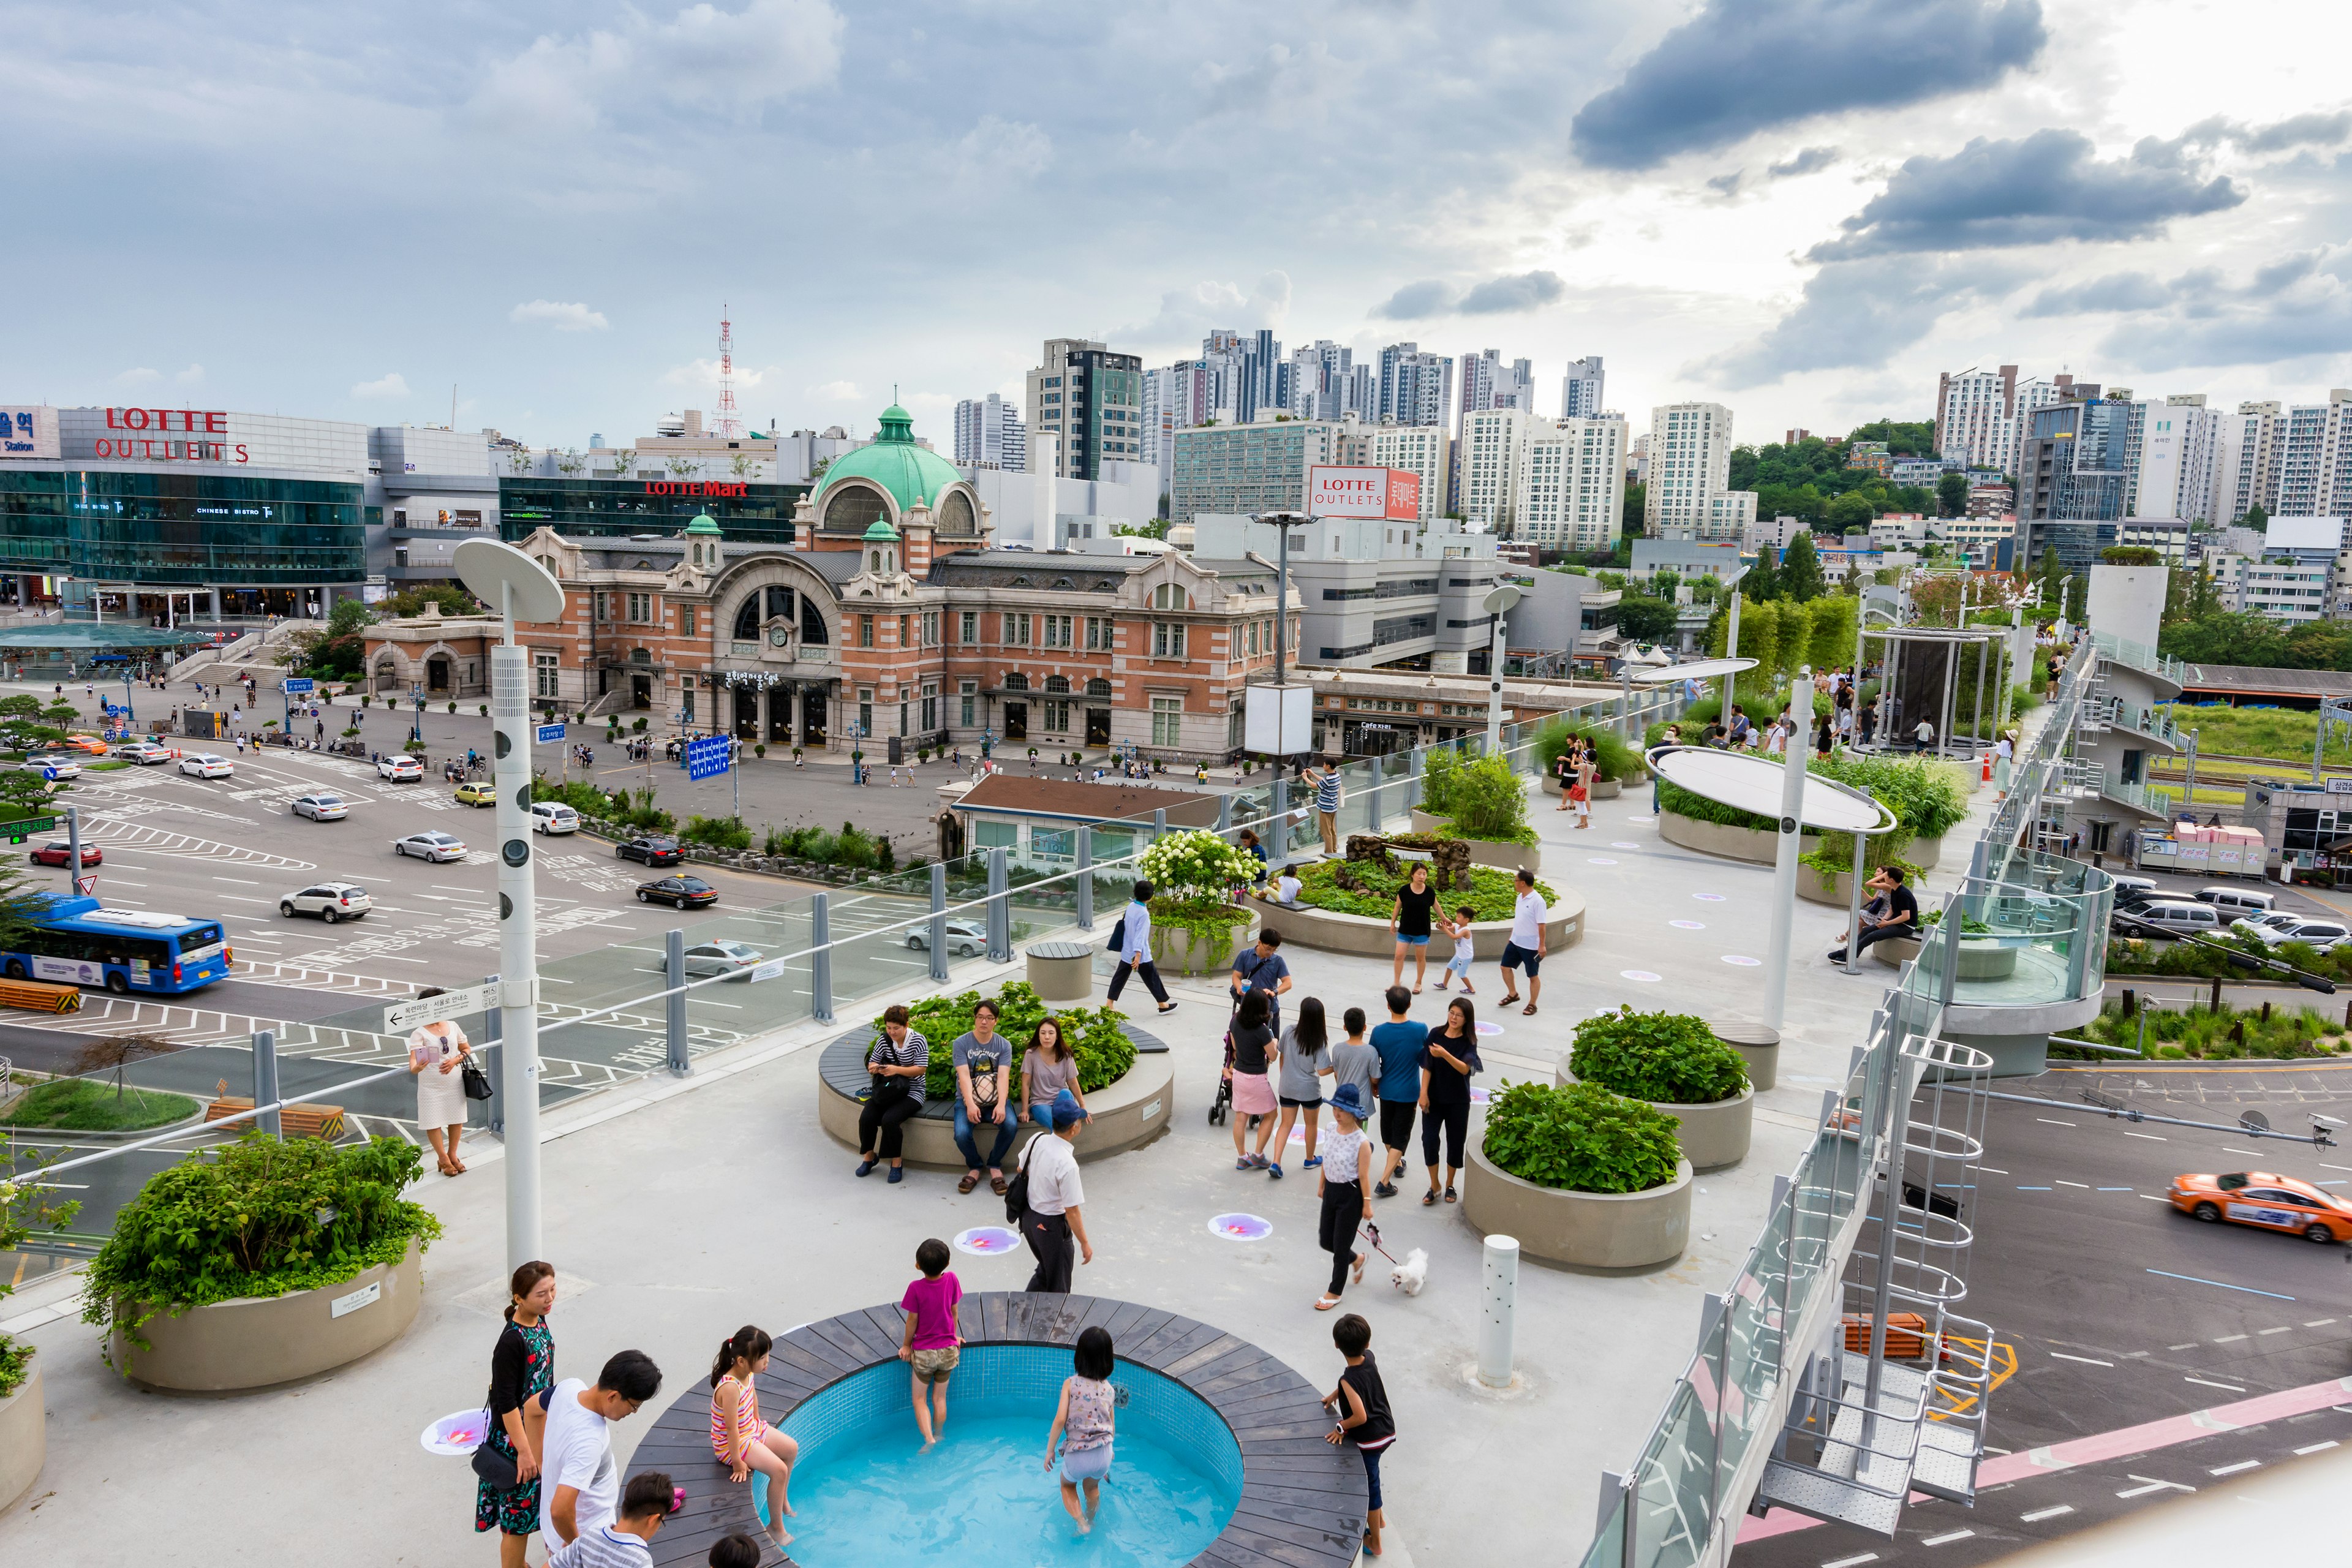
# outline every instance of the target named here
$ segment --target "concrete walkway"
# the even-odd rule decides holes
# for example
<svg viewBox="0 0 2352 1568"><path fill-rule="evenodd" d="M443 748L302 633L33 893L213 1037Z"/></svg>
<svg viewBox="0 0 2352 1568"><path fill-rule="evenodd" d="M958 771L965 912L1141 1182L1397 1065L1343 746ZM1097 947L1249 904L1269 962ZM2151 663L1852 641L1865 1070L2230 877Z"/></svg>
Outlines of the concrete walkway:
<svg viewBox="0 0 2352 1568"><path fill-rule="evenodd" d="M320 1552L377 1563L490 1562L495 1547L471 1535L473 1481L462 1460L426 1456L415 1435L436 1417L480 1402L505 1292L499 1150L486 1142L457 1181L427 1174L421 1194L448 1227L426 1258L425 1306L406 1338L371 1359L306 1384L256 1395L194 1398L137 1392L100 1363L94 1331L52 1311L58 1283L12 1300L10 1330L29 1331L46 1374L49 1460L31 1500L0 1517L0 1559L58 1563L297 1562ZM1611 1278L1528 1265L1518 1289L1518 1389L1497 1395L1472 1384L1481 1243L1454 1206L1420 1207L1412 1185L1380 1215L1390 1250L1429 1249L1428 1289L1407 1300L1373 1272L1348 1306L1369 1316L1402 1436L1384 1471L1400 1561L1448 1568L1498 1560L1562 1562L1589 1538L1601 1470L1629 1466L1696 1342L1703 1292L1723 1289L1760 1226L1775 1174L1793 1165L1890 975L1874 964L1852 979L1820 957L1842 933L1843 912L1800 901L1780 1087L1758 1099L1754 1149L1744 1164L1698 1180L1689 1251L1659 1270ZM836 1031L804 1026L734 1048L681 1083L656 1079L569 1107L548 1120L546 1253L561 1269L558 1375L590 1374L617 1348L644 1348L668 1371L663 1401L701 1382L719 1340L747 1321L777 1330L899 1296L919 1240L1003 1218L986 1187L959 1200L950 1178L914 1172L899 1187L851 1178L853 1157L817 1129L814 1044ZM1318 1384L1337 1375L1329 1318L1310 1310L1328 1266L1315 1246L1315 1184L1291 1149L1287 1180L1234 1172L1229 1131L1206 1123L1227 1008L1217 982L1179 985L1180 1011L1151 1023L1175 1051L1177 1103L1172 1131L1155 1144L1087 1169L1087 1218L1097 1251L1078 1289L1179 1310L1259 1342ZM1509 1017L1487 1050L1488 1083L1549 1075L1579 1017L1622 1003L1726 1017L1757 1013L1769 916L1769 868L1714 860L1662 843L1643 790L1599 805L1589 832L1535 799L1548 879L1575 887L1590 902L1586 938L1546 964L1542 1015ZM1293 950L1297 992L1379 1015L1387 963ZM1027 1259L957 1257L966 1289L1018 1289ZM1266 1216L1273 1235L1245 1245L1212 1236L1206 1221L1233 1209ZM1477 1001L1498 994L1494 965L1480 965ZM1437 1020L1444 997L1419 997L1415 1018ZM625 1450L649 1424L620 1428Z"/></svg>

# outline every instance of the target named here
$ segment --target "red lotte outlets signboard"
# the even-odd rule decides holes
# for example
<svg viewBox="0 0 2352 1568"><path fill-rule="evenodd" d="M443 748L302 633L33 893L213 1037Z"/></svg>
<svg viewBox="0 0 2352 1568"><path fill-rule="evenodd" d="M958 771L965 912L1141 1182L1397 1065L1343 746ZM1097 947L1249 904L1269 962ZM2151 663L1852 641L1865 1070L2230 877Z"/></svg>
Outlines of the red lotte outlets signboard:
<svg viewBox="0 0 2352 1568"><path fill-rule="evenodd" d="M243 464L250 461L248 446L226 441L228 412L179 408L106 408L106 426L110 435L94 439L93 453L97 458Z"/></svg>
<svg viewBox="0 0 2352 1568"><path fill-rule="evenodd" d="M1306 510L1310 516L1369 519L1413 520L1420 516L1421 478L1413 472L1385 468L1318 466L1308 469Z"/></svg>

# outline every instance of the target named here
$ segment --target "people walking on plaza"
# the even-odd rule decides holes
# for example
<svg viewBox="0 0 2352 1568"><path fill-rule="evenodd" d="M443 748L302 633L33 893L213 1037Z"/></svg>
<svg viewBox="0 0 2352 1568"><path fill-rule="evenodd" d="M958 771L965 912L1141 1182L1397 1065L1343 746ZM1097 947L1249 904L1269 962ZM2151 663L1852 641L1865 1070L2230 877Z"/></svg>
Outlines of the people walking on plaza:
<svg viewBox="0 0 2352 1568"><path fill-rule="evenodd" d="M1528 983L1523 1015L1535 1016L1540 989L1539 969L1544 949L1544 927L1549 915L1546 902L1535 889L1535 873L1522 867L1516 873L1517 892L1511 931L1500 961L1504 991L1500 1001L1505 1007L1520 1002L1517 971L1524 970Z"/></svg>
<svg viewBox="0 0 2352 1568"><path fill-rule="evenodd" d="M514 1470L511 1485L497 1485L487 1475L478 1484L476 1531L500 1531L500 1568L522 1568L529 1536L540 1528L542 1409L537 1397L554 1388L554 1346L547 1318L558 1294L553 1265L534 1259L520 1266L511 1274L505 1324L493 1349L487 1408L489 1427L483 1445Z"/></svg>
<svg viewBox="0 0 2352 1568"><path fill-rule="evenodd" d="M1416 965L1412 990L1415 994L1423 992L1433 926L1433 914L1439 894L1431 884L1427 861L1413 861L1405 885L1398 889L1393 900L1389 924L1393 945L1391 984L1401 984L1403 965L1409 953Z"/></svg>
<svg viewBox="0 0 2352 1568"><path fill-rule="evenodd" d="M1078 1085L1079 1070L1077 1060L1066 1040L1060 1023L1050 1016L1039 1021L1022 1062L1023 1104L1027 1107L1028 1120L1036 1125L1051 1127L1051 1106L1065 1091L1083 1107L1084 1101Z"/></svg>
<svg viewBox="0 0 2352 1568"><path fill-rule="evenodd" d="M650 1542L665 1525L676 1505L677 1489L670 1475L661 1471L646 1471L631 1477L622 1491L617 1520L603 1524L551 1554L547 1568L653 1568Z"/></svg>
<svg viewBox="0 0 2352 1568"><path fill-rule="evenodd" d="M1364 1554L1377 1559L1381 1553L1381 1533L1385 1525L1380 1463L1383 1453L1395 1440L1396 1431L1385 1387L1370 1349L1371 1335L1368 1320L1351 1312L1335 1322L1333 1340L1345 1363L1339 1384L1322 1403L1333 1412L1337 1424L1326 1440L1334 1446L1352 1446L1358 1450L1367 1473L1368 1506L1362 1549Z"/></svg>
<svg viewBox="0 0 2352 1568"><path fill-rule="evenodd" d="M2005 801L2010 786L2017 731L2012 729L2001 732L1996 743L1993 779L1998 799Z"/></svg>
<svg viewBox="0 0 2352 1568"><path fill-rule="evenodd" d="M1389 1019L1372 1030L1370 1042L1379 1062L1380 1139L1385 1152L1375 1196L1396 1196L1394 1179L1404 1164L1421 1095L1421 1058L1426 1044L1426 1028L1410 1022L1411 993L1401 985L1393 985L1384 994Z"/></svg>
<svg viewBox="0 0 2352 1568"><path fill-rule="evenodd" d="M1343 1039L1330 1047L1330 1068L1331 1091L1335 1094L1340 1086L1355 1084L1366 1115L1359 1120L1369 1120L1370 1108L1377 1103L1377 1088L1380 1068L1379 1059L1366 1037L1367 1019L1363 1008L1349 1006L1342 1016Z"/></svg>
<svg viewBox="0 0 2352 1568"><path fill-rule="evenodd" d="M910 1364L913 1409L926 1452L944 1435L949 1380L960 1359L961 1336L957 1325L957 1308L962 1294L959 1279L949 1268L950 1254L947 1242L930 1237L919 1244L915 1256L919 1277L908 1285L898 1306L907 1315L898 1355Z"/></svg>
<svg viewBox="0 0 2352 1568"><path fill-rule="evenodd" d="M1276 1034L1270 1017L1270 999L1266 993L1252 990L1243 994L1228 1032L1231 1053L1230 1076L1234 1112L1231 1122L1237 1170L1268 1169L1271 1164L1265 1154L1278 1105L1268 1074ZM1257 1131L1255 1152L1245 1149L1245 1137L1254 1121Z"/></svg>
<svg viewBox="0 0 2352 1568"><path fill-rule="evenodd" d="M1266 994L1269 1007L1267 1024L1277 1032L1281 1028L1280 996L1291 989L1293 981L1286 961L1279 955L1283 936L1271 927L1262 927L1255 943L1236 955L1229 975L1229 989L1237 998L1254 991Z"/></svg>
<svg viewBox="0 0 2352 1568"><path fill-rule="evenodd" d="M1317 1310L1329 1310L1339 1304L1351 1275L1360 1284L1365 1259L1353 1249L1359 1224L1372 1221L1372 1148L1362 1130L1368 1106L1353 1083L1338 1087L1331 1100L1335 1124L1318 1175L1318 1246L1332 1255L1331 1271L1327 1289L1316 1303Z"/></svg>
<svg viewBox="0 0 2352 1568"><path fill-rule="evenodd" d="M993 1192L1002 1195L1007 1184L1001 1165L1013 1141L1015 1118L1011 1103L1011 1043L995 1032L999 1008L993 1000L983 999L976 1006L972 1029L956 1038L950 1050L957 1094L954 1116L955 1142L967 1160L968 1171L958 1185L959 1194L967 1194L981 1182L983 1163ZM993 1128L990 1151L983 1161L978 1147L977 1132Z"/></svg>
<svg viewBox="0 0 2352 1568"><path fill-rule="evenodd" d="M1323 1101L1321 1079L1332 1072L1325 1008L1318 997L1303 998L1296 1022L1284 1033L1279 1043L1276 1084L1280 1112L1273 1144L1276 1155L1268 1167L1270 1176L1278 1180L1282 1174L1281 1156L1286 1152L1292 1126L1303 1117L1305 1154L1301 1169L1312 1169L1322 1163L1318 1149L1319 1110Z"/></svg>
<svg viewBox="0 0 2352 1568"><path fill-rule="evenodd" d="M1110 1334L1099 1325L1082 1330L1074 1349L1074 1375L1065 1381L1048 1437L1044 1468L1052 1470L1059 1447L1062 1459L1060 1488L1063 1501L1080 1535L1089 1532L1099 1504L1099 1488L1112 1466L1117 1392L1108 1382L1115 1366L1115 1347ZM1081 1510L1079 1495L1083 1487L1085 1502Z"/></svg>
<svg viewBox="0 0 2352 1568"><path fill-rule="evenodd" d="M1458 981L1463 994L1475 994L1471 977L1471 968L1475 956L1475 934L1472 906L1466 903L1458 906L1450 919L1441 911L1437 918L1439 924L1453 940L1454 948L1436 987L1441 992L1449 990L1449 981Z"/></svg>
<svg viewBox="0 0 2352 1568"><path fill-rule="evenodd" d="M1083 1188L1073 1146L1090 1113L1066 1092L1056 1099L1051 1110L1054 1132L1033 1138L1023 1152L1023 1235L1037 1264L1024 1289L1033 1292L1068 1293L1073 1272L1072 1242L1077 1243L1080 1261L1090 1264L1094 1256L1082 1216Z"/></svg>
<svg viewBox="0 0 2352 1568"><path fill-rule="evenodd" d="M929 1048L924 1035L909 1026L908 1008L895 1004L885 1011L883 1031L870 1048L866 1062L873 1086L859 1118L860 1162L855 1173L861 1177L870 1174L878 1162L886 1159L891 1167L887 1181L892 1184L903 1181L903 1123L922 1112Z"/></svg>
<svg viewBox="0 0 2352 1568"><path fill-rule="evenodd" d="M542 1455L541 1529L551 1553L615 1519L622 1496L617 1468L611 1450L610 1426L631 1415L657 1394L662 1378L654 1362L641 1351L625 1349L608 1359L593 1386L574 1378L557 1384L547 1397Z"/></svg>
<svg viewBox="0 0 2352 1568"><path fill-rule="evenodd" d="M1116 1003L1130 976L1139 973L1162 1015L1173 1010L1178 1004L1171 1000L1154 963L1150 943L1151 929L1149 904L1154 890L1149 880L1139 880L1132 886L1130 901L1113 933L1112 949L1119 955L1119 965L1107 987L1107 1001Z"/></svg>
<svg viewBox="0 0 2352 1568"><path fill-rule="evenodd" d="M408 1036L408 1069L415 1079L417 1123L434 1150L441 1174L454 1178L467 1169L459 1155L460 1140L468 1114L461 1068L471 1055L470 1042L456 1020L442 1020L420 1026ZM429 986L416 994L418 1001L445 994L442 987Z"/></svg>
<svg viewBox="0 0 2352 1568"><path fill-rule="evenodd" d="M1444 1023L1428 1030L1425 1039L1418 1108L1421 1111L1423 1156L1429 1177L1429 1190L1423 1201L1424 1207L1435 1205L1441 1197L1438 1166L1442 1131L1445 1156L1445 1177L1441 1190L1444 1203L1457 1202L1456 1184L1463 1162L1470 1107L1470 1080L1478 1064L1474 1002L1458 997L1449 1004Z"/></svg>
<svg viewBox="0 0 2352 1568"><path fill-rule="evenodd" d="M719 1344L711 1373L710 1438L715 1458L729 1468L730 1482L743 1485L754 1469L767 1478L768 1532L780 1548L793 1538L782 1521L793 1513L788 1496L791 1470L799 1455L799 1442L761 1419L755 1378L769 1366L772 1338L755 1325L745 1325Z"/></svg>

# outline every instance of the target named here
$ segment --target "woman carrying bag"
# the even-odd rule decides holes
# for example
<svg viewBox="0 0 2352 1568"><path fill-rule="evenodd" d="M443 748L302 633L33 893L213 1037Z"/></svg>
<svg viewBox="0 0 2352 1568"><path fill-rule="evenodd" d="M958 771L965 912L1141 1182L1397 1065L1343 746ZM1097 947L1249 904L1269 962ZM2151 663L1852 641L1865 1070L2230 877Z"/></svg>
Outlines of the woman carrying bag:
<svg viewBox="0 0 2352 1568"><path fill-rule="evenodd" d="M523 1568L529 1536L539 1528L541 1443L545 1417L541 1397L554 1387L552 1335L545 1321L556 1297L555 1272L551 1264L536 1260L522 1264L512 1275L506 1325L494 1347L488 1400L488 1435L473 1458L478 1477L476 1531L500 1531L500 1568Z"/></svg>
<svg viewBox="0 0 2352 1568"><path fill-rule="evenodd" d="M459 1157L459 1141L468 1116L467 1079L472 1047L461 1026L454 1020L443 1020L420 1026L408 1037L409 1069L416 1080L417 1121L431 1144L444 1176L457 1176L467 1169ZM442 987L428 987L418 993L418 1001L443 994Z"/></svg>

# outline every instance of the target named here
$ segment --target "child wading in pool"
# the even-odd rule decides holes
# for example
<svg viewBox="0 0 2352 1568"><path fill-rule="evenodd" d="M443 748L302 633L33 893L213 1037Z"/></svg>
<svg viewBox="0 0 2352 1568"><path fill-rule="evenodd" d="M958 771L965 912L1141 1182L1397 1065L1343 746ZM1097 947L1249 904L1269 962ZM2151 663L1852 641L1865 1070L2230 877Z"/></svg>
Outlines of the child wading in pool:
<svg viewBox="0 0 2352 1568"><path fill-rule="evenodd" d="M1436 986L1441 992L1449 989L1449 980L1458 979L1464 994L1475 994L1470 977L1470 968L1474 954L1473 913L1471 905L1458 905L1454 921L1446 921L1441 912L1439 921L1454 942L1454 950Z"/></svg>
<svg viewBox="0 0 2352 1568"><path fill-rule="evenodd" d="M779 1548L793 1539L782 1521L793 1512L788 1501L789 1475L799 1452L797 1442L761 1419L754 1379L769 1363L772 1343L770 1334L748 1324L721 1343L713 1365L710 1436L716 1458L730 1467L730 1480L741 1484L754 1468L768 1477L768 1531Z"/></svg>
<svg viewBox="0 0 2352 1568"><path fill-rule="evenodd" d="M1074 1352L1075 1375L1066 1380L1049 1436L1044 1468L1053 1468L1057 1443L1062 1446L1061 1496L1081 1535L1087 1533L1099 1504L1099 1483L1107 1477L1112 1459L1114 1417L1117 1392L1108 1381L1114 1367L1114 1344L1109 1333L1100 1327L1089 1327L1080 1333ZM1078 1497L1081 1484L1086 1496L1082 1511Z"/></svg>
<svg viewBox="0 0 2352 1568"><path fill-rule="evenodd" d="M1334 1324L1333 1340L1346 1362L1339 1385L1322 1403L1334 1413L1337 1425L1325 1439L1333 1446L1353 1445L1360 1455L1368 1480L1368 1510L1363 1539L1364 1554L1376 1558L1381 1554L1381 1532L1384 1525L1381 1468L1381 1455L1395 1440L1396 1433L1382 1380L1370 1351L1370 1331L1366 1319L1351 1312Z"/></svg>
<svg viewBox="0 0 2352 1568"><path fill-rule="evenodd" d="M913 1408L927 1452L944 1433L949 1378L959 1362L961 1340L955 1315L961 1293L958 1277L947 1268L951 1257L946 1242L931 1237L919 1244L915 1258L922 1277L908 1285L899 1305L907 1315L899 1356L911 1363ZM926 1385L929 1384L930 1397L927 1406Z"/></svg>

